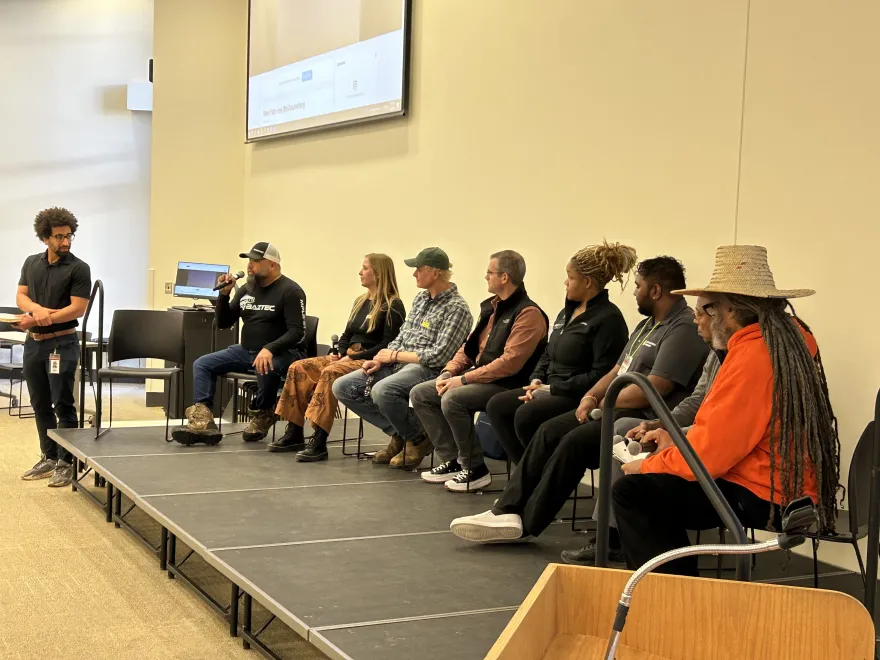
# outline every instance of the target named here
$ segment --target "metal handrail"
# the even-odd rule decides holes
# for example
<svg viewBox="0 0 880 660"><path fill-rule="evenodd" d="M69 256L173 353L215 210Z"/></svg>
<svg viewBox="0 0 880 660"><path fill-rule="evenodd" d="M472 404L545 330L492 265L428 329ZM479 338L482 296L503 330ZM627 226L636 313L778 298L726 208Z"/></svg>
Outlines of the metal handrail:
<svg viewBox="0 0 880 660"><path fill-rule="evenodd" d="M87 308L82 321L82 339L80 361L80 393L79 428L85 428L85 397L86 369L91 367L91 363L87 365L87 324L97 295L98 301L98 346L96 371L102 369L103 363L104 289L102 281L98 279L94 283ZM96 400L95 418L100 420L101 408L101 402Z"/></svg>
<svg viewBox="0 0 880 660"><path fill-rule="evenodd" d="M873 620L875 614L876 600L876 585L878 569L878 552L880 552L880 392L878 392L875 404L873 457L871 472L871 485L870 489L871 497L869 505L866 578L866 588L865 605Z"/></svg>
<svg viewBox="0 0 880 660"><path fill-rule="evenodd" d="M614 426L614 413L616 401L623 388L631 384L640 388L667 431L725 526L734 535L736 544L747 544L749 541L739 519L687 439L660 395L645 375L637 373L626 373L615 378L610 385L603 400L600 458L600 492L597 505L598 517L595 566L606 567L608 562L609 527L610 517L610 497ZM749 582L751 573L751 560L749 556L743 555L737 558L736 579Z"/></svg>

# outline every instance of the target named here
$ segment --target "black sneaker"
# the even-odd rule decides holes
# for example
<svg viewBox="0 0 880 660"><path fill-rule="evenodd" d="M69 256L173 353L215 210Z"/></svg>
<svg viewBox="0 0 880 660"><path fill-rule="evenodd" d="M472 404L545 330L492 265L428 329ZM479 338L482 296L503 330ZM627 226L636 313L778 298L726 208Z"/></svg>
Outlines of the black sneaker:
<svg viewBox="0 0 880 660"><path fill-rule="evenodd" d="M267 449L271 452L280 452L299 451L305 449L306 445L305 446L303 427L289 422L283 435L268 444Z"/></svg>
<svg viewBox="0 0 880 660"><path fill-rule="evenodd" d="M455 459L445 462L428 471L421 472L421 478L429 483L444 483L449 480L454 478L460 474L462 469L459 463Z"/></svg>
<svg viewBox="0 0 880 660"><path fill-rule="evenodd" d="M51 479L48 484L49 487L56 488L64 487L70 485L73 477L73 469L71 464L64 461L58 460Z"/></svg>
<svg viewBox="0 0 880 660"><path fill-rule="evenodd" d="M596 555L596 539L594 535L589 541L587 545L581 548L562 551L561 558L566 564L586 566L591 566L595 565ZM609 563L616 564L626 564L626 559L622 548L609 546Z"/></svg>
<svg viewBox="0 0 880 660"><path fill-rule="evenodd" d="M315 429L313 436L309 440L304 450L298 452L295 457L297 462L314 462L328 459L328 454L326 443L328 436L327 432L319 427Z"/></svg>
<svg viewBox="0 0 880 660"><path fill-rule="evenodd" d="M445 482L445 488L450 491L455 492L473 492L486 487L490 485L492 481L488 467L484 463L469 469L464 469L452 479Z"/></svg>
<svg viewBox="0 0 880 660"><path fill-rule="evenodd" d="M38 480L51 477L55 470L57 461L54 459L50 459L42 456L40 460L30 469L24 473L21 477L22 480Z"/></svg>

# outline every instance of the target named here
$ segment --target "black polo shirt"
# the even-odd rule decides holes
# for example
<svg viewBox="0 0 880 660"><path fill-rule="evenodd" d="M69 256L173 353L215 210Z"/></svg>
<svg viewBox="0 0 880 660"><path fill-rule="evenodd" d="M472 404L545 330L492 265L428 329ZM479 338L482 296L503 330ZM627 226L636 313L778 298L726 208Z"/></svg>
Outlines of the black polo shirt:
<svg viewBox="0 0 880 660"><path fill-rule="evenodd" d="M88 299L91 293L91 282L90 269L87 263L68 253L51 265L48 260L48 251L38 254L27 257L22 268L19 286L28 286L28 298L45 308L59 310L69 306L73 297ZM39 334L56 332L78 326L78 319L43 327L35 326L32 331Z"/></svg>

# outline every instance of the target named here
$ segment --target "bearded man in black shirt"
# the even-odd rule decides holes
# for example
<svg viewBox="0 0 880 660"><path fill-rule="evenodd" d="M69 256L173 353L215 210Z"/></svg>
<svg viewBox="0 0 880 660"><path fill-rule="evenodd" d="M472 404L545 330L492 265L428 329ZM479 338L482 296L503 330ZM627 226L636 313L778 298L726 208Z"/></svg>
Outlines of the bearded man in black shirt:
<svg viewBox="0 0 880 660"><path fill-rule="evenodd" d="M85 314L91 289L90 267L69 251L79 222L69 210L55 207L41 211L35 218L34 229L37 236L47 247L45 252L28 257L23 266L16 296L16 304L25 314L17 328L27 331L29 335L24 345L23 372L27 384L40 441L42 457L33 467L22 475L23 480L36 480L51 477L49 487L62 487L70 484L73 477L70 454L48 437L48 430L58 428L75 428L78 424L74 395L74 381L80 353L76 333L79 318Z"/></svg>
<svg viewBox="0 0 880 660"><path fill-rule="evenodd" d="M248 259L248 284L237 291L232 301L229 296L234 288L234 278L230 275L221 276L219 283L227 283L226 287L220 290L216 308L216 325L222 329L232 327L240 317L243 322L240 343L202 357L195 361L193 368L193 384L194 402L186 411L188 425L175 430L172 435L176 441L187 445L196 443L215 444L222 438L214 422L212 410L217 377L232 372L255 371L257 376L257 392L251 406L254 414L243 435L244 441L253 442L266 437L275 420L274 408L281 380L292 362L306 358L305 333L306 295L298 284L281 273L281 256L277 248L269 242L261 242L239 257Z"/></svg>

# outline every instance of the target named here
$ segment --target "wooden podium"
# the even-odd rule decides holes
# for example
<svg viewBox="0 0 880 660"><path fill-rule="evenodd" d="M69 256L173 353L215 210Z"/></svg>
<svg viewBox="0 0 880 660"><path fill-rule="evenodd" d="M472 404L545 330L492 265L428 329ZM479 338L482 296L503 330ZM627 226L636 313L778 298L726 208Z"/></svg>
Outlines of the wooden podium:
<svg viewBox="0 0 880 660"><path fill-rule="evenodd" d="M620 660L802 660L809 658L844 660L874 660L874 627L866 609L856 599L839 592L752 583L651 574L638 583L616 657ZM486 657L492 660L603 660L617 603L631 571L550 564Z"/></svg>

